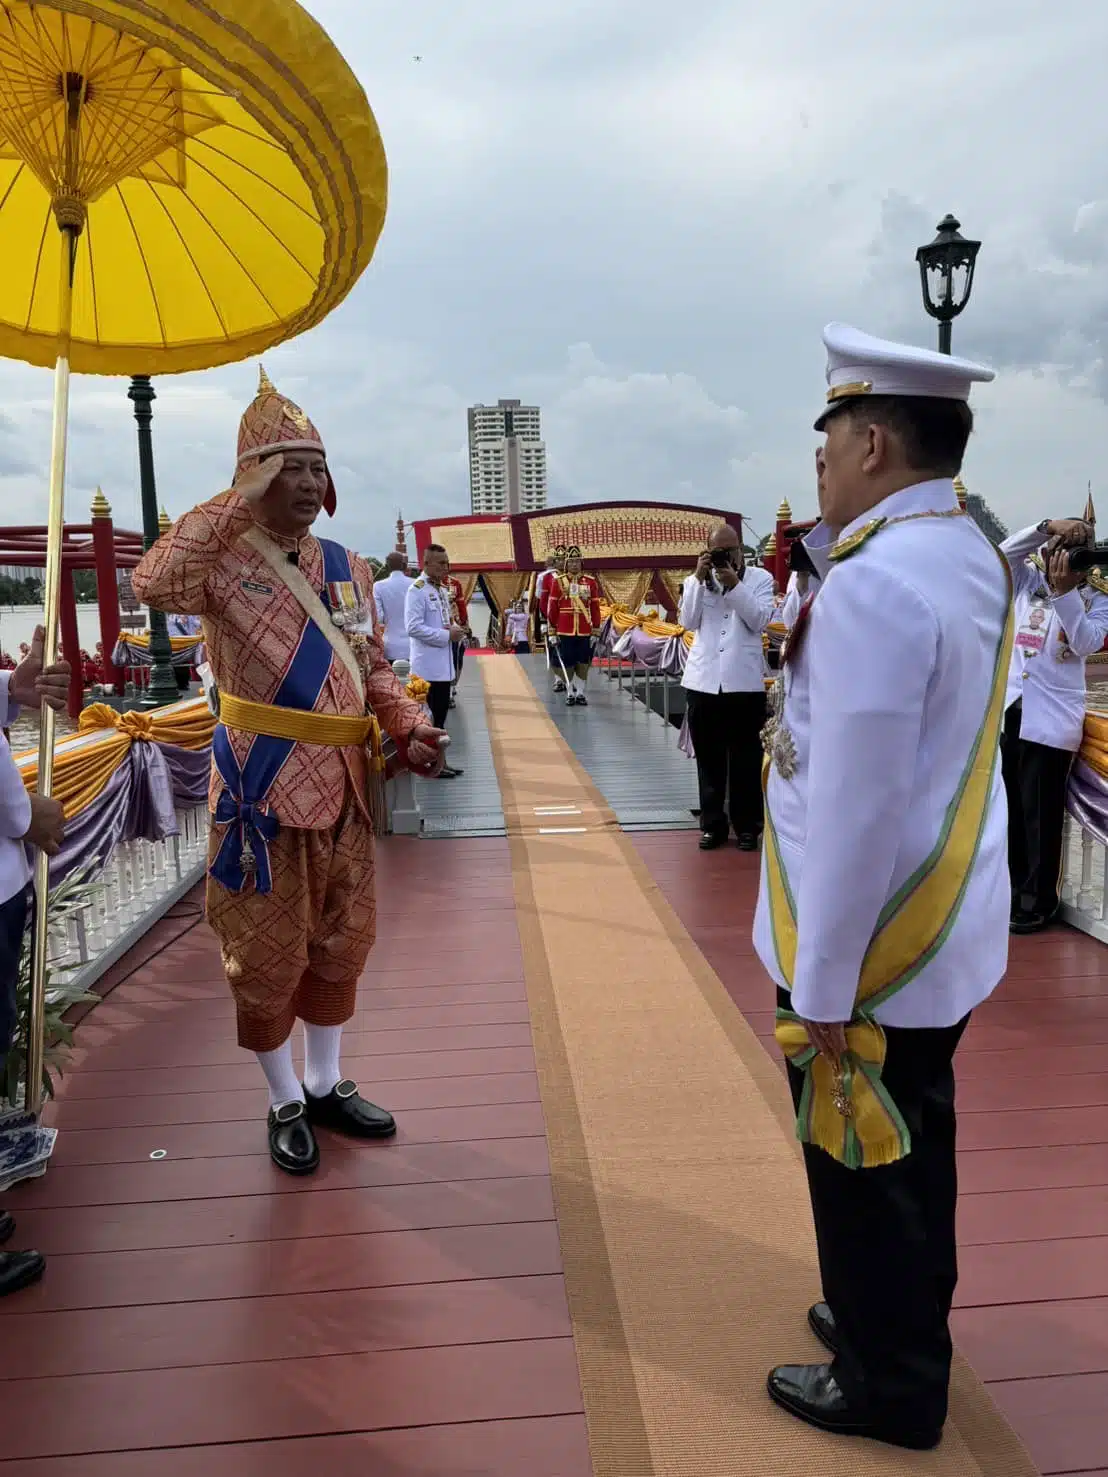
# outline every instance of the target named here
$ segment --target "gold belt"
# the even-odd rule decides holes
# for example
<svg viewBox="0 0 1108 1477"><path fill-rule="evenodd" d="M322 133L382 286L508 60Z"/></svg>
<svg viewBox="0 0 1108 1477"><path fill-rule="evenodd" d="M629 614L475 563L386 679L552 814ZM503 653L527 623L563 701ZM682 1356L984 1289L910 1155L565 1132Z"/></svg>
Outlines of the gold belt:
<svg viewBox="0 0 1108 1477"><path fill-rule="evenodd" d="M256 735L337 748L369 745L375 757L381 753L381 731L376 715L357 716L323 714L246 700L225 692L220 692L220 719L225 726Z"/></svg>

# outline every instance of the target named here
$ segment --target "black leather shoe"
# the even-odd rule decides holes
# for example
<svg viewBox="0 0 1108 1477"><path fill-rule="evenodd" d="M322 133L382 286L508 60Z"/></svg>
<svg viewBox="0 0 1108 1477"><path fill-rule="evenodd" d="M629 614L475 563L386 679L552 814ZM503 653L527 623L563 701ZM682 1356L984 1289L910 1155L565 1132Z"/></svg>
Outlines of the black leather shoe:
<svg viewBox="0 0 1108 1477"><path fill-rule="evenodd" d="M270 1110L268 1117L268 1138L270 1154L275 1165L287 1173L294 1175L306 1175L314 1172L319 1166L319 1151L304 1103L294 1102Z"/></svg>
<svg viewBox="0 0 1108 1477"><path fill-rule="evenodd" d="M390 1137L396 1133L396 1124L392 1114L360 1097L355 1083L349 1079L337 1084L327 1096L318 1098L306 1092L308 1116L312 1123L352 1137L374 1139Z"/></svg>
<svg viewBox="0 0 1108 1477"><path fill-rule="evenodd" d="M699 844L700 851L710 851L718 849L724 845L726 841L726 836L713 832L706 831L702 833Z"/></svg>
<svg viewBox="0 0 1108 1477"><path fill-rule="evenodd" d="M45 1272L46 1262L44 1257L36 1251L0 1252L0 1298L13 1294L39 1281Z"/></svg>
<svg viewBox="0 0 1108 1477"><path fill-rule="evenodd" d="M830 1365L783 1365L770 1372L767 1385L770 1398L788 1413L812 1426L830 1433L871 1439L902 1448L914 1450L931 1450L940 1443L942 1430L897 1428L876 1422L862 1412L852 1408L832 1375Z"/></svg>
<svg viewBox="0 0 1108 1477"><path fill-rule="evenodd" d="M11 1214L5 1211L0 1213L0 1246L10 1240L15 1230L15 1221Z"/></svg>
<svg viewBox="0 0 1108 1477"><path fill-rule="evenodd" d="M1050 920L1044 915L1023 910L1018 910L1012 914L1010 922L1010 933L1014 935L1029 935L1044 931L1049 925Z"/></svg>
<svg viewBox="0 0 1108 1477"><path fill-rule="evenodd" d="M756 834L752 833L740 833L737 837L737 845L739 850L746 852L756 852L758 849L758 838Z"/></svg>
<svg viewBox="0 0 1108 1477"><path fill-rule="evenodd" d="M822 1301L813 1305L808 1311L808 1324L815 1337L833 1354L837 1355L839 1351L836 1326L833 1313L828 1305Z"/></svg>

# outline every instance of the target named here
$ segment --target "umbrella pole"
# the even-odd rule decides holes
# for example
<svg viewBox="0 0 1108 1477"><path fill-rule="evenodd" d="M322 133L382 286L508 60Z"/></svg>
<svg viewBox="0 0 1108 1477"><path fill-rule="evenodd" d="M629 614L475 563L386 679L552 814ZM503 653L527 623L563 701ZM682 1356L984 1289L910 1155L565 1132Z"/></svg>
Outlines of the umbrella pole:
<svg viewBox="0 0 1108 1477"><path fill-rule="evenodd" d="M59 338L54 383L53 418L44 590L45 614L44 667L57 661L62 564L62 551L70 371L69 362L74 272L80 225L60 220L62 243L59 294ZM25 1102L27 1112L37 1114L42 1106L45 1039L46 977L48 942L49 858L41 849L35 854L34 889L35 897L27 1035ZM41 714L36 792L43 796L52 794L55 727L55 712L44 703Z"/></svg>

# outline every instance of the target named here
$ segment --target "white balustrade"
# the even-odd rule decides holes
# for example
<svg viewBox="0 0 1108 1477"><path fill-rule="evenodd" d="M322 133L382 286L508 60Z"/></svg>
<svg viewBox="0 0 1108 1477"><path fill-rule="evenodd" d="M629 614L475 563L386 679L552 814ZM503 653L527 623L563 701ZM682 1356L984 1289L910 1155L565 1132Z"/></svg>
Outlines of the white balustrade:
<svg viewBox="0 0 1108 1477"><path fill-rule="evenodd" d="M66 992L93 987L96 980L204 876L207 850L208 814L206 803L176 811L180 835L157 841L136 840L119 843L109 855L101 871L88 880L99 887L84 906L68 914L57 927L51 928L49 961L52 968L66 972Z"/></svg>
<svg viewBox="0 0 1108 1477"><path fill-rule="evenodd" d="M1106 866L1106 848L1074 819L1067 816L1064 833L1062 880L1060 890L1062 920L1108 944L1108 893L1105 888Z"/></svg>

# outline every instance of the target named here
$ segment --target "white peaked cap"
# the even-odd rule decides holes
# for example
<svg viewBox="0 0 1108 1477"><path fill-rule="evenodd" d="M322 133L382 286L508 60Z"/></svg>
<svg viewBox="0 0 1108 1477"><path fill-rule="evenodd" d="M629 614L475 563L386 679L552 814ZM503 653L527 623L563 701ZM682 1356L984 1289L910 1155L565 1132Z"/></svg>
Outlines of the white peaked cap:
<svg viewBox="0 0 1108 1477"><path fill-rule="evenodd" d="M827 354L828 405L815 424L820 431L831 413L844 401L871 395L938 398L967 402L973 382L991 382L996 376L992 369L970 361L929 350L877 338L843 323L830 323L822 332Z"/></svg>

